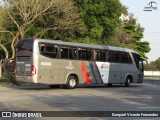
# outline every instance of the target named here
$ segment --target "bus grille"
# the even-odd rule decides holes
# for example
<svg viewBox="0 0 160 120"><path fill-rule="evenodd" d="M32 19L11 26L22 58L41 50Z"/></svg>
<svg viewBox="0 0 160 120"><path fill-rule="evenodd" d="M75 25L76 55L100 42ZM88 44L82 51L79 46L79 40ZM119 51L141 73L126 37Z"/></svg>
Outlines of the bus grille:
<svg viewBox="0 0 160 120"><path fill-rule="evenodd" d="M31 57L29 56L17 56L17 61L30 61Z"/></svg>

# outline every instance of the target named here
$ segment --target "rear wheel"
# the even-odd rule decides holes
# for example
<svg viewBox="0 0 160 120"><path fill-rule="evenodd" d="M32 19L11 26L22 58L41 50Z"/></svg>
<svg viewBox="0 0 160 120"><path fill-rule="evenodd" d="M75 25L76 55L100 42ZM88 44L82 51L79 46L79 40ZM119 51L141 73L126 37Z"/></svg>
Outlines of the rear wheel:
<svg viewBox="0 0 160 120"><path fill-rule="evenodd" d="M75 76L71 75L68 77L68 80L65 86L64 87L68 89L74 89L78 84L78 80Z"/></svg>
<svg viewBox="0 0 160 120"><path fill-rule="evenodd" d="M131 83L131 79L128 77L127 76L125 83L125 87L129 87Z"/></svg>

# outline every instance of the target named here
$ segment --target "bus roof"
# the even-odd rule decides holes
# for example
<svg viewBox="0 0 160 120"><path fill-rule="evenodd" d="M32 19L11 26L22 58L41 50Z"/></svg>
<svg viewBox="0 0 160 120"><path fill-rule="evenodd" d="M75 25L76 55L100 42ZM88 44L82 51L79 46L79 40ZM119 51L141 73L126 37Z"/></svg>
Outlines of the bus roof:
<svg viewBox="0 0 160 120"><path fill-rule="evenodd" d="M46 39L34 39L34 41L47 43L51 43L63 45L72 46L78 47L91 48L95 49L108 50L118 51L129 52L136 53L139 54L137 52L131 49L119 47L111 46L103 45L89 44L84 43L72 42L68 42L60 40L56 40Z"/></svg>

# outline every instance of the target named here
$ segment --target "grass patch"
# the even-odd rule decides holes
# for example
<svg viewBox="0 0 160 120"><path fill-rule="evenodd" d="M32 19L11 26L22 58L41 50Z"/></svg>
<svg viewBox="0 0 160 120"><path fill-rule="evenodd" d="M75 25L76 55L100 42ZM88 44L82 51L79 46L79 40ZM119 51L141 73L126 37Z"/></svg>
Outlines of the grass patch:
<svg viewBox="0 0 160 120"><path fill-rule="evenodd" d="M1 77L3 78L0 78L0 83L11 83L9 79L5 77Z"/></svg>
<svg viewBox="0 0 160 120"><path fill-rule="evenodd" d="M11 83L11 82L5 73L2 73L2 77L0 77L0 83Z"/></svg>

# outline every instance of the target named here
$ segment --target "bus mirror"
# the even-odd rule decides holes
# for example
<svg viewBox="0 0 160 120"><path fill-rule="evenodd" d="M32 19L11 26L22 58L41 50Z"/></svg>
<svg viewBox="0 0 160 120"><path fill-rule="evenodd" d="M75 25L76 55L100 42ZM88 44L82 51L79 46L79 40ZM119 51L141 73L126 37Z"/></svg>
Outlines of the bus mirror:
<svg viewBox="0 0 160 120"><path fill-rule="evenodd" d="M146 65L148 65L148 61L146 60L145 59Z"/></svg>
<svg viewBox="0 0 160 120"><path fill-rule="evenodd" d="M141 60L146 62L146 65L148 65L148 61L146 59L142 57L140 57Z"/></svg>

